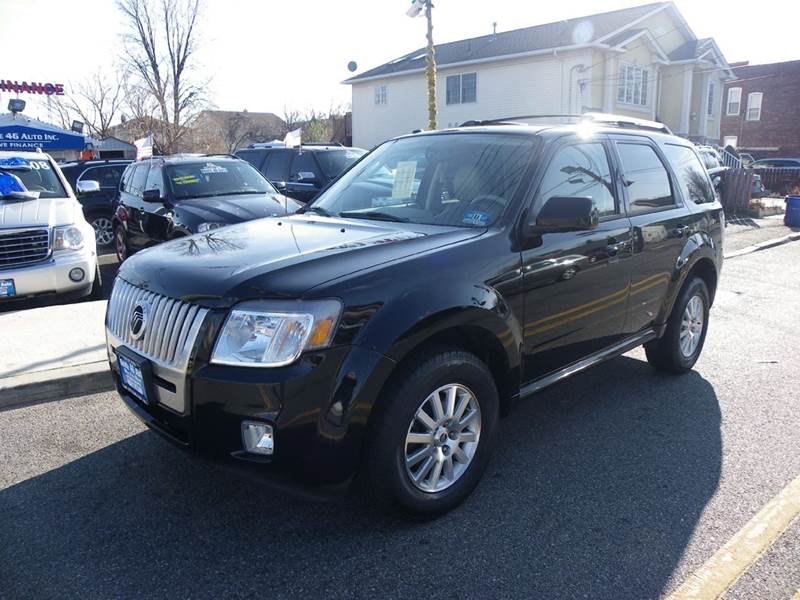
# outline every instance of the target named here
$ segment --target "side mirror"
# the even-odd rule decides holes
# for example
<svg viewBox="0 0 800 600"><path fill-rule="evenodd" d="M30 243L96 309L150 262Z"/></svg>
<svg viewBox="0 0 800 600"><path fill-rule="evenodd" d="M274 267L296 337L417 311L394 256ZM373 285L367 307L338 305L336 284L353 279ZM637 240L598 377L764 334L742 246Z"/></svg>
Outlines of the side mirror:
<svg viewBox="0 0 800 600"><path fill-rule="evenodd" d="M315 173L311 172L298 172L297 177L297 183L317 185L319 182L319 180Z"/></svg>
<svg viewBox="0 0 800 600"><path fill-rule="evenodd" d="M82 180L77 182L77 191L76 189L78 195L85 195L100 192L100 187L99 182L94 180Z"/></svg>
<svg viewBox="0 0 800 600"><path fill-rule="evenodd" d="M713 177L712 182L713 186L715 190L719 191L722 181L722 177L718 175Z"/></svg>
<svg viewBox="0 0 800 600"><path fill-rule="evenodd" d="M160 190L156 189L151 189L143 191L142 200L145 202L155 203L159 203L163 202Z"/></svg>
<svg viewBox="0 0 800 600"><path fill-rule="evenodd" d="M531 229L534 234L554 232L581 231L594 229L598 226L599 215L591 198L587 197L556 197L549 198L540 211Z"/></svg>
<svg viewBox="0 0 800 600"><path fill-rule="evenodd" d="M271 181L272 184L277 190L281 191L285 190L287 186L287 182L285 181Z"/></svg>

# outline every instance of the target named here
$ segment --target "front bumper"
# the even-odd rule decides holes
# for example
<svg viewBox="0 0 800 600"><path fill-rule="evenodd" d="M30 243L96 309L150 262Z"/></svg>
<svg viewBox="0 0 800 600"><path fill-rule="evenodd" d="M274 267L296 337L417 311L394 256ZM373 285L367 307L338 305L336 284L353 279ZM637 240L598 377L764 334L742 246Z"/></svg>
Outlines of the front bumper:
<svg viewBox="0 0 800 600"><path fill-rule="evenodd" d="M94 247L78 251L56 251L47 261L27 266L0 270L0 279L13 279L16 295L10 300L33 296L49 294L64 294L84 291L89 294L96 275L97 259ZM76 267L82 269L84 273L84 278L76 282L72 281L69 276L70 271Z"/></svg>
<svg viewBox="0 0 800 600"><path fill-rule="evenodd" d="M223 316L210 314L183 373L153 363L155 402L145 405L121 387L117 351L121 341L108 333L108 350L112 374L118 391L126 405L149 427L175 443L209 457L264 463L260 471L288 473L313 483L334 483L348 480L357 470L363 437L371 407L394 365L393 361L375 352L356 346L341 346L304 355L295 363L285 367L259 369L214 365L207 362L208 353L213 343L213 332ZM243 420L266 422L273 426L275 453L270 457L244 453L240 425Z"/></svg>

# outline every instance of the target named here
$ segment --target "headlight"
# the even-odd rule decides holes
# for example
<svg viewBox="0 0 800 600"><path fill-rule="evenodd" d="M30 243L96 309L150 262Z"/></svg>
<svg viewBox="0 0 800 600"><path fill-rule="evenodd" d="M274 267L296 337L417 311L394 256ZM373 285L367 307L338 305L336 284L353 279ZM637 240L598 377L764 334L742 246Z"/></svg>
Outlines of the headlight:
<svg viewBox="0 0 800 600"><path fill-rule="evenodd" d="M78 227L73 225L54 227L54 250L78 250L82 248L84 244L84 236Z"/></svg>
<svg viewBox="0 0 800 600"><path fill-rule="evenodd" d="M215 345L211 363L243 366L264 367L276 367L290 364L296 360L303 351L327 347L331 343L341 311L341 304L337 299L305 302L282 302L256 301L242 303L230 312Z"/></svg>
<svg viewBox="0 0 800 600"><path fill-rule="evenodd" d="M223 223L215 222L201 222L197 227L197 233L203 233L220 228L225 225Z"/></svg>

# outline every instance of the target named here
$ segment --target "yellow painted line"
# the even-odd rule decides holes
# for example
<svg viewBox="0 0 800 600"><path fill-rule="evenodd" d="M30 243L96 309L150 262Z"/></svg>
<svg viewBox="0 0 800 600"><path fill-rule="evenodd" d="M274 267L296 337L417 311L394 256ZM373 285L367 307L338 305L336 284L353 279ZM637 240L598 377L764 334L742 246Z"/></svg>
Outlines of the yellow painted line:
<svg viewBox="0 0 800 600"><path fill-rule="evenodd" d="M669 596L667 600L710 600L718 598L735 583L738 579L770 546L789 526L792 521L800 514L800 476L798 476L770 501L741 529L721 548ZM797 594L793 600L798 600Z"/></svg>

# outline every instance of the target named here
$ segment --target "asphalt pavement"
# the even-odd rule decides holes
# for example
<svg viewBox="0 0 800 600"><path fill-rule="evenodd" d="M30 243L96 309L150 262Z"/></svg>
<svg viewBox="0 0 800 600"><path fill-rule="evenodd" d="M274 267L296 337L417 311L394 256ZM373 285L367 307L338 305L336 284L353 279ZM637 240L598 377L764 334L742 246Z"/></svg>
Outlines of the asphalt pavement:
<svg viewBox="0 0 800 600"><path fill-rule="evenodd" d="M321 499L279 490L176 449L138 423L111 392L2 411L0 421L0 598L212 597L345 598L432 596L446 598L654 598L669 594L800 473L798 366L800 345L800 244L793 243L726 261L704 353L693 372L680 378L654 374L639 349L551 388L518 405L500 427L498 449L481 485L463 506L437 520L420 524L382 515L350 496ZM796 521L727 593L730 598L790 598L800 586L800 521Z"/></svg>

